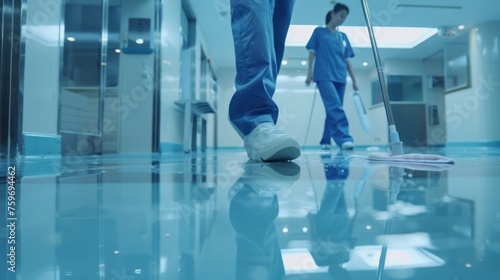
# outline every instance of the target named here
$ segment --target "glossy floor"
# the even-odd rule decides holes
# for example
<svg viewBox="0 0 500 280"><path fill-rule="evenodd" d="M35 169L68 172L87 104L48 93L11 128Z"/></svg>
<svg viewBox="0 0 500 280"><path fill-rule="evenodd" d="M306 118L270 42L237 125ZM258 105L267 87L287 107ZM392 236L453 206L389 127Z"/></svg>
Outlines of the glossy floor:
<svg viewBox="0 0 500 280"><path fill-rule="evenodd" d="M15 162L3 162L1 168L10 172L5 184L9 192L0 194L5 204L0 209L6 224L0 232L2 250L1 279L117 279L221 280L230 279L427 279L499 279L500 269L500 148L459 148L431 151L456 159L456 165L438 168L430 166L390 166L386 164L371 164L361 157L369 152L357 151L342 154L309 150L292 163L261 164L247 161L246 155L240 151L219 150L196 154L168 154L161 157L139 156L68 157L64 159L26 159Z"/></svg>

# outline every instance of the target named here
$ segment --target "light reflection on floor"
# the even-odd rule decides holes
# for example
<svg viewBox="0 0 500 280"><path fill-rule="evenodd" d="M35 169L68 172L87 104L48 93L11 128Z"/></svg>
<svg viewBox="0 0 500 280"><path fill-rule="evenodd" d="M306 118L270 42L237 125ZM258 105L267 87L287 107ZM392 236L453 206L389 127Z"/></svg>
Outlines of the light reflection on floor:
<svg viewBox="0 0 500 280"><path fill-rule="evenodd" d="M290 163L261 164L249 161L241 151L220 150L194 154L168 154L161 156L111 156L56 159L26 159L2 164L2 170L15 167L15 194L2 193L3 206L0 211L8 224L15 221L16 229L14 233L5 225L0 232L3 257L9 259L9 240L15 239L15 256L16 274L8 271L11 266L7 261L1 261L2 279L106 279L170 279L175 280L216 279L494 279L500 272L500 149L456 148L431 151L456 159L456 165L442 170L417 170L384 164L374 165L351 155L366 155L365 150L339 154L308 150L298 159ZM8 216L8 196L15 196L15 215ZM9 178L1 177L8 187Z"/></svg>

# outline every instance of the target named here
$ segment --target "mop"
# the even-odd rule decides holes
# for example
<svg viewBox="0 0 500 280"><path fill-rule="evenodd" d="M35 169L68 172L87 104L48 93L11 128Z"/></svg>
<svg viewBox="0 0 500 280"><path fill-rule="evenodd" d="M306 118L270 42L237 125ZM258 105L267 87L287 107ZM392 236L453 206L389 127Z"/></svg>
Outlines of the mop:
<svg viewBox="0 0 500 280"><path fill-rule="evenodd" d="M372 153L368 156L368 160L382 162L391 162L417 164L421 163L430 164L454 164L454 160L440 155L424 154L404 154L402 142L400 140L398 132L397 132L393 116L384 75L379 56L377 46L371 22L367 1L365 0L361 0L361 1L371 43L379 80L382 92L383 101L388 122L389 128L389 148L390 154L377 152Z"/></svg>
<svg viewBox="0 0 500 280"><path fill-rule="evenodd" d="M353 101L362 129L367 133L369 133L371 128L369 120L362 99L360 95L357 91L353 91L355 92L351 93L351 97Z"/></svg>
<svg viewBox="0 0 500 280"><path fill-rule="evenodd" d="M367 133L371 132L370 131L370 123L365 109L364 104L360 95L356 90L355 92L351 93L351 97L359 119L362 129ZM312 115L314 111L314 109L316 97L318 90L317 85L314 92L314 93L311 111L310 112L309 119L306 132L303 146L303 150L305 150L311 124L312 119Z"/></svg>

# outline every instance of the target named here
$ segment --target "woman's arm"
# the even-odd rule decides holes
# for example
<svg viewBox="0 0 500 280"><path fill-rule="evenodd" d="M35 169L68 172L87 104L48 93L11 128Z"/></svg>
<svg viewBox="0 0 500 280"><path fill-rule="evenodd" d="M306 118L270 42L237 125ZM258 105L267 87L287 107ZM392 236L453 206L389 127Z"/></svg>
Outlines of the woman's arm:
<svg viewBox="0 0 500 280"><path fill-rule="evenodd" d="M308 64L308 71L306 81L306 85L309 86L313 79L313 66L315 57L315 53L314 51L310 51L309 53Z"/></svg>
<svg viewBox="0 0 500 280"><path fill-rule="evenodd" d="M350 76L352 80L353 85L353 89L356 91L360 89L358 88L357 84L356 79L354 75L354 73L350 60L348 60L346 61L347 65L347 69Z"/></svg>

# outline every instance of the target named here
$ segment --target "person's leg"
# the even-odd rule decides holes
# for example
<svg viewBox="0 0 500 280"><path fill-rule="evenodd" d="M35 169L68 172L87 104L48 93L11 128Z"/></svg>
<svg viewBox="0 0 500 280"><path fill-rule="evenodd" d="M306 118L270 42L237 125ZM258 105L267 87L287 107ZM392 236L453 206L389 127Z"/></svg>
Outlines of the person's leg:
<svg viewBox="0 0 500 280"><path fill-rule="evenodd" d="M294 0L231 0L231 15L236 61L236 67L237 73L235 81L236 90L229 105L229 120L243 139L245 148L250 158L257 161L270 161L291 160L297 158L300 154L298 142L290 135L279 131L275 126L278 116L278 107L272 99L275 90L276 80L283 55L285 39L289 26Z"/></svg>
<svg viewBox="0 0 500 280"><path fill-rule="evenodd" d="M345 92L346 88L346 84L342 83L335 83L334 81L334 85L337 91L340 101L340 102L343 107Z"/></svg>
<svg viewBox="0 0 500 280"><path fill-rule="evenodd" d="M329 120L329 115L327 114L326 113L324 125L323 134L320 141L320 145L325 149L329 149L330 144L331 146L332 133L329 127L331 125L329 125L332 121ZM330 92L322 92L322 90L330 90L326 87L320 87L322 88L321 90L317 84L320 95L323 96L323 94L333 94Z"/></svg>
<svg viewBox="0 0 500 280"><path fill-rule="evenodd" d="M354 147L353 140L352 136L350 136L349 131L349 126L347 118L345 114L345 111L342 110L343 114L345 118L345 123L341 123L337 125L337 129L343 131L342 133L345 134L349 135L349 136L351 140L344 141L341 147L341 148L346 149L351 149ZM335 83L334 81L334 85L336 89L339 96L341 106L343 107L346 85L345 83ZM350 142L351 143L346 143L346 142ZM333 133L332 136L333 138Z"/></svg>
<svg viewBox="0 0 500 280"><path fill-rule="evenodd" d="M342 103L345 89L345 85L331 82L317 82L318 87L324 104L327 117L328 128L335 143L341 148L342 144L348 141L353 141L353 138L349 135L348 122L347 118L343 109ZM337 91L340 90L341 94Z"/></svg>
<svg viewBox="0 0 500 280"><path fill-rule="evenodd" d="M295 0L275 0L275 5L273 18L274 36L274 44L276 59L277 72L279 72L281 65L284 53L285 43L291 20L292 17Z"/></svg>
<svg viewBox="0 0 500 280"><path fill-rule="evenodd" d="M229 105L229 119L242 137L249 134L258 124L265 122L275 122L278 114L278 107L272 99L275 89L277 70L275 53L274 49L273 20L274 0L231 0L231 20L234 43L237 75L235 81L236 92L233 96Z"/></svg>
<svg viewBox="0 0 500 280"><path fill-rule="evenodd" d="M321 146L326 145L331 145L331 134L328 125L329 122L328 121L326 117L325 119L324 128L322 137L320 141L320 144Z"/></svg>

